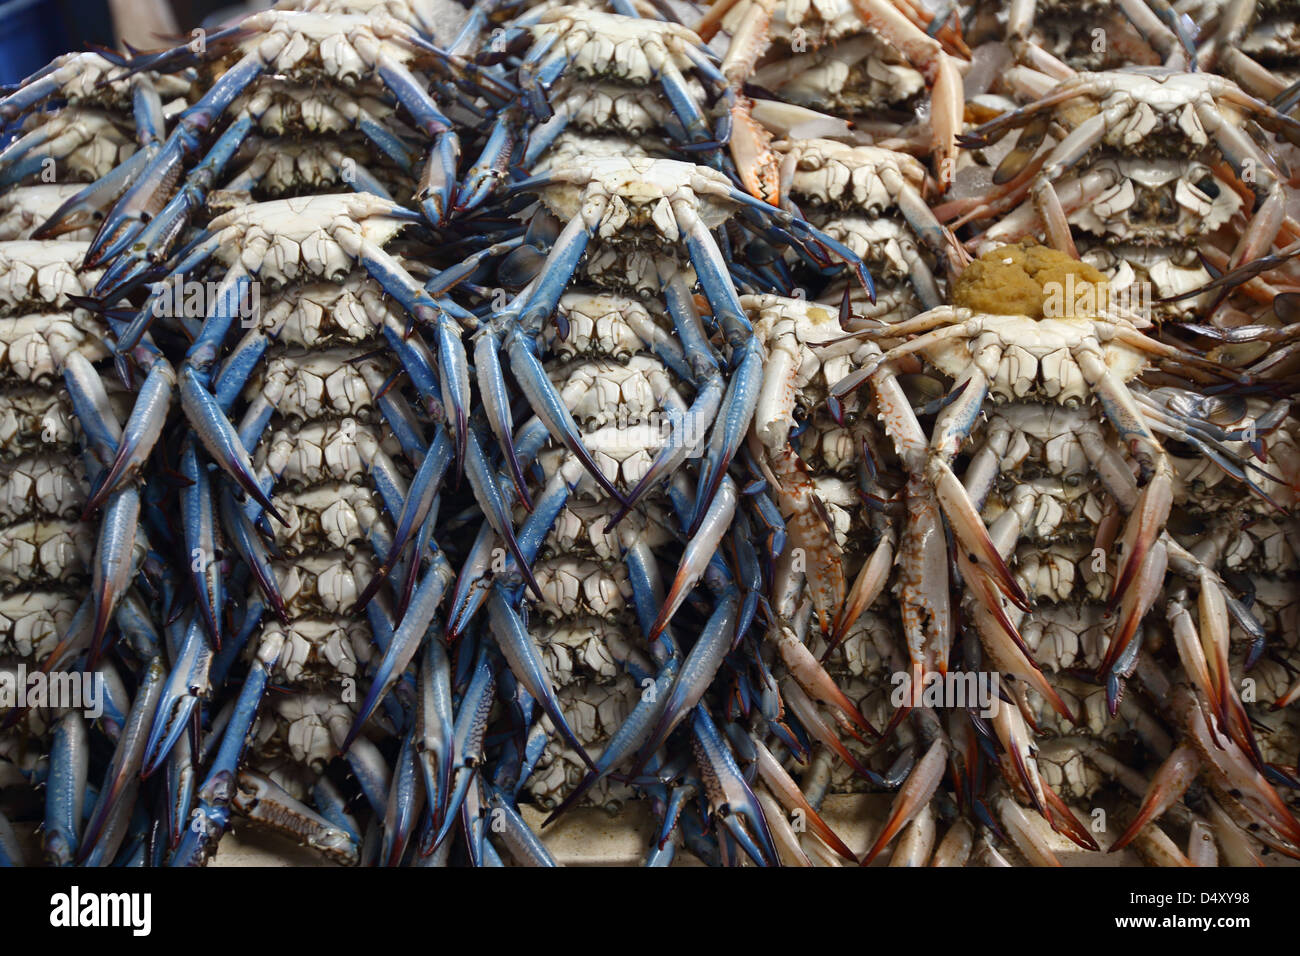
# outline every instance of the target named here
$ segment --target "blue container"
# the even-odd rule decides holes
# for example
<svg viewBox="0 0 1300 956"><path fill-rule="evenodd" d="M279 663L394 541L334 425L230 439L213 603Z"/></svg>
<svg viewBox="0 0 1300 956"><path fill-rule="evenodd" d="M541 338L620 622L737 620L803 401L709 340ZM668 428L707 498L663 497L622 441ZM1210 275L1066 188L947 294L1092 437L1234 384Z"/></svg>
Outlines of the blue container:
<svg viewBox="0 0 1300 956"><path fill-rule="evenodd" d="M67 40L57 4L51 0L8 0L0 3L0 84L13 84L37 71L54 58L67 50Z"/></svg>

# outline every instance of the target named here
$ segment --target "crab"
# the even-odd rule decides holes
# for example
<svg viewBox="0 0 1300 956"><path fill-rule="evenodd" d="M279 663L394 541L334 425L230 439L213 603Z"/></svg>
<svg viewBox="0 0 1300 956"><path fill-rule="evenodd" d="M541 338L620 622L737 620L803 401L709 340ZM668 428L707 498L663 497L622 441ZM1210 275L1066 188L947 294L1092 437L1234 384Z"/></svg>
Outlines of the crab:
<svg viewBox="0 0 1300 956"><path fill-rule="evenodd" d="M1008 0L1006 38L1019 61L1063 80L1076 69L1102 70L1125 65L1167 66L1184 70L1191 56L1191 40L1165 0ZM1081 31L1080 23L1096 25Z"/></svg>
<svg viewBox="0 0 1300 956"><path fill-rule="evenodd" d="M716 3L698 28L707 40L722 25L732 36L721 70L735 88L752 81L773 90L789 103L861 114L879 106L906 102L928 85L931 93L930 121L939 189L947 189L956 163L956 137L962 117L961 72L958 59L948 51L965 49L949 27L933 21L915 5L891 0L842 0L828 5L778 4L773 0ZM750 161L767 176L761 195L772 202L779 202L775 165L760 137L750 137L748 143L758 156ZM759 66L772 36L800 53L808 47L812 52ZM746 122L753 105L746 102L740 105L741 123ZM926 32L929 26L937 26L942 42Z"/></svg>
<svg viewBox="0 0 1300 956"><path fill-rule="evenodd" d="M988 400L1074 408L1099 400L1103 420L1133 457L1142 483L1138 483L1115 442L1082 429L1073 432L1106 491L1129 516L1120 535L1122 554L1112 574L1111 601L1120 611L1099 671L1106 675L1123 660L1141 620L1158 598L1167 561L1182 562L1184 553L1165 532L1174 490L1174 470L1158 434L1187 435L1181 427L1146 411L1131 381L1152 362L1208 373L1217 367L1144 335L1141 320L1079 301L1064 312L1036 317L985 312L960 306L944 306L905 322L854 334L858 337L908 337L832 388L833 398L871 381L875 403L908 473L909 528L903 542L899 587L914 668L919 676L944 665L952 634L946 594L933 581L945 577L943 537L930 537L942 513L959 545L957 563L974 599L972 613L990 658L1052 700L1053 694L1026 653L1016 623L1031 607L1028 596L1005 563L1038 507L1007 509L987 528L977 509L993 487L1006 438L976 450L963 485L950 467ZM921 356L955 383L928 439L897 382L894 364L910 355ZM1015 267L1007 249L987 254L980 262ZM1201 581L1218 595L1221 583L1204 577ZM1052 256L1027 249L1028 261ZM962 274L974 281L982 269ZM1062 269L1076 268L1062 257Z"/></svg>
<svg viewBox="0 0 1300 956"><path fill-rule="evenodd" d="M799 204L810 220L861 258L871 270L879 288L876 306L857 300L874 317L904 318L942 303L940 285L935 273L942 265L955 272L969 259L955 238L934 217L923 197L931 185L922 164L911 156L878 147L849 145L825 138L776 142L774 148L782 165L782 194ZM837 283L827 291L827 297L843 292ZM911 292L897 288L905 283Z"/></svg>
<svg viewBox="0 0 1300 956"><path fill-rule="evenodd" d="M968 147L990 146L1013 128L1021 128L1020 138L993 174L1001 195L975 204L962 219L983 218L1013 208L1028 193L1051 245L1077 255L1067 214L1084 208L1123 182L1090 164L1072 178L1065 175L1099 147L1125 157L1152 160L1173 159L1185 164L1212 146L1256 196L1254 214L1230 258L1230 269L1266 254L1287 222L1284 185L1273 163L1231 119L1242 113L1260 126L1292 139L1300 139L1300 124L1250 96L1225 77L1160 68L1129 68L1109 72L1075 74L1052 87L1033 102L971 130L961 141ZM1208 198L1202 190L1198 197L1184 186L1184 168L1155 169L1155 178L1181 187L1185 197L1177 206L1205 207ZM1052 150L1041 150L1042 141L1055 126L1061 128Z"/></svg>

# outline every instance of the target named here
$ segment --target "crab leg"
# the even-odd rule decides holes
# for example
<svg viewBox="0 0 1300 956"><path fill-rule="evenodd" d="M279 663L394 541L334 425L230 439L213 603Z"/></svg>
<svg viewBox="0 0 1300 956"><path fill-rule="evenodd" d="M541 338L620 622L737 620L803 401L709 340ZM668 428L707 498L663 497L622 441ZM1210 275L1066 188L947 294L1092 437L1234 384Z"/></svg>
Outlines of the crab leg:
<svg viewBox="0 0 1300 956"><path fill-rule="evenodd" d="M953 178L944 171L955 170L957 150L957 135L961 127L964 105L961 76L954 59L945 52L941 43L918 28L888 0L853 0L853 7L863 22L877 31L924 75L931 89L931 120L934 147L941 188L946 190Z"/></svg>
<svg viewBox="0 0 1300 956"><path fill-rule="evenodd" d="M242 145L252 128L252 119L244 116L232 123L217 141L202 162L189 173L181 187L158 213L147 220L138 233L132 234L130 248L111 245L105 250L103 258L112 260L91 294L107 301L116 301L139 285L150 268L166 258L172 247L188 225L193 213L202 206L213 183Z"/></svg>
<svg viewBox="0 0 1300 956"><path fill-rule="evenodd" d="M941 782L946 769L948 754L948 745L941 736L935 739L925 754L915 766L895 798L890 814L873 844L860 861L860 866L869 866L899 831L911 821L931 799Z"/></svg>
<svg viewBox="0 0 1300 956"><path fill-rule="evenodd" d="M190 717L201 695L208 694L212 655L197 617L192 616L185 631L184 642L177 655L171 671L158 697L158 703L145 746L140 771L142 778L147 777L158 769L189 724Z"/></svg>
<svg viewBox="0 0 1300 956"><path fill-rule="evenodd" d="M1237 744L1219 732L1211 717L1207 717L1193 692L1184 684L1174 690L1174 710L1186 721L1191 743L1204 764L1243 807L1259 822L1265 824L1293 846L1300 846L1300 825L1282 799Z"/></svg>
<svg viewBox="0 0 1300 956"><path fill-rule="evenodd" d="M84 508L86 514L92 513L111 495L121 490L123 485L144 463L160 436L177 379L171 364L160 355L156 355L141 387L117 447L117 453L107 470L97 481L97 486Z"/></svg>
<svg viewBox="0 0 1300 956"><path fill-rule="evenodd" d="M393 635L392 639L372 677L372 683L340 748L341 752L346 753L380 703L400 678L426 638L437 608L454 577L452 569L446 558L439 552L415 592L412 600ZM411 559L418 562L418 554Z"/></svg>
<svg viewBox="0 0 1300 956"><path fill-rule="evenodd" d="M694 709L692 744L711 812L716 814L738 844L755 863L761 866L776 865L780 860L765 817L752 791L742 775L728 746L714 724L706 706L701 704Z"/></svg>
<svg viewBox="0 0 1300 956"><path fill-rule="evenodd" d="M487 600L492 632L513 673L534 699L540 704L559 732L589 768L595 772L596 766L564 718L551 681L531 636L517 613L499 589L494 589Z"/></svg>
<svg viewBox="0 0 1300 956"><path fill-rule="evenodd" d="M455 716L452 748L455 764L452 788L444 810L443 821L429 844L421 847L421 854L426 856L438 847L450 832L465 800L471 784L477 776L484 757L484 740L496 686L494 668L487 644L483 643L476 654L472 676Z"/></svg>
<svg viewBox="0 0 1300 956"><path fill-rule="evenodd" d="M47 858L56 866L71 865L78 850L82 820L82 804L85 797L90 755L89 740L84 720L78 711L70 710L59 719L54 729L49 761L49 773L46 786L44 850Z"/></svg>
<svg viewBox="0 0 1300 956"><path fill-rule="evenodd" d="M116 199L136 181L156 153L157 146L138 150L107 174L84 188L61 204L42 225L33 231L32 239L53 239L66 232L91 226L102 210Z"/></svg>
<svg viewBox="0 0 1300 956"><path fill-rule="evenodd" d="M1110 846L1107 852L1117 852L1129 844L1146 825L1155 821L1176 803L1200 772L1202 765L1194 747L1188 743L1181 743L1162 763L1152 780L1137 814L1121 836Z"/></svg>
<svg viewBox="0 0 1300 956"><path fill-rule="evenodd" d="M673 728L697 701L674 702L681 663L678 657L668 659L653 679L653 684L645 688L633 710L612 737L605 743L595 769L586 773L580 782L548 816L541 826L547 827L571 807L609 772L633 755L639 749L646 752L655 739L660 741L647 751L650 757ZM666 732L660 735L659 728L668 717L668 707L679 707L679 711ZM712 618L695 646L705 644L713 622ZM723 651L730 648L725 624L721 627ZM731 613L734 617L734 594ZM659 726L651 724L658 719ZM721 612L721 606L714 615Z"/></svg>
<svg viewBox="0 0 1300 956"><path fill-rule="evenodd" d="M89 268L118 254L139 236L145 225L161 212L170 197L167 193L179 177L184 159L198 150L200 136L214 125L220 115L267 66L256 53L249 53L233 67L225 72L200 100L181 114L173 131L139 177L123 195L105 218L86 253L84 265Z"/></svg>
<svg viewBox="0 0 1300 956"><path fill-rule="evenodd" d="M676 674L655 726L642 745L635 761L638 768L646 763L681 721L699 702L712 682L726 655L732 648L738 635L735 631L739 609L739 591L730 586L719 598L710 618ZM651 639L659 632L652 626Z"/></svg>
<svg viewBox="0 0 1300 956"><path fill-rule="evenodd" d="M76 858L77 863L83 865L102 865L113 859L125 836L125 827L140 785L139 774L145 747L147 722L153 713L161 695L165 672L161 659L156 657L148 666L142 686L137 693L103 782L91 816L83 832Z"/></svg>
<svg viewBox="0 0 1300 956"><path fill-rule="evenodd" d="M695 585L704 575L714 556L721 541L732 521L738 500L738 491L732 479L724 474L716 495L698 524L684 552L668 595L647 639L655 641L684 602Z"/></svg>

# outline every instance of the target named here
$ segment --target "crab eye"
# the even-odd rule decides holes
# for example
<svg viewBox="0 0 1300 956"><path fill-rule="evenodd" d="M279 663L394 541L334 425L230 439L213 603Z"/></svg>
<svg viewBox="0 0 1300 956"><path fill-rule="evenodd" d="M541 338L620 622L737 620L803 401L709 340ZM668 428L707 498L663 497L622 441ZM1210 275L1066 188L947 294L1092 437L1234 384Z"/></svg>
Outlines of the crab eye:
<svg viewBox="0 0 1300 956"><path fill-rule="evenodd" d="M1212 199L1218 197L1220 189L1216 181L1212 175L1207 174L1194 184L1196 189L1205 195Z"/></svg>

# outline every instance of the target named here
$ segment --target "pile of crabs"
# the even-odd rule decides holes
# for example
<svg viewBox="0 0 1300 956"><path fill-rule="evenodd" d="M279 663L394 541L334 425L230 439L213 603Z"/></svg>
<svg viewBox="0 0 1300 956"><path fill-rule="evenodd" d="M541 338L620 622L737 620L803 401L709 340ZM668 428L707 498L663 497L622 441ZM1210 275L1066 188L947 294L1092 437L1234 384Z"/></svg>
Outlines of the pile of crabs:
<svg viewBox="0 0 1300 956"><path fill-rule="evenodd" d="M1300 545L1300 423L1290 406L1300 375L1300 223L1292 215L1300 54L1263 0L981 0L953 5L910 0L541 0L306 0L277 6L165 49L68 53L0 99L0 865L197 865L216 856L233 827L278 831L341 864L556 865L553 834L600 807L638 834L643 862L742 865L1062 865L1094 858L1165 865L1266 864L1300 858Z"/></svg>

